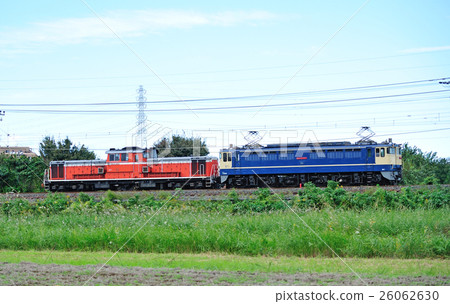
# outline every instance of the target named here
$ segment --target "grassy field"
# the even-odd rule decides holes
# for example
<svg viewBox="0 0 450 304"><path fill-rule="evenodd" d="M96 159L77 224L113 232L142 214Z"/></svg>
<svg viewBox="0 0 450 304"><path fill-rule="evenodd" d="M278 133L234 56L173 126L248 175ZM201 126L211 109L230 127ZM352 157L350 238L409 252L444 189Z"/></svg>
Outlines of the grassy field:
<svg viewBox="0 0 450 304"><path fill-rule="evenodd" d="M16 263L25 261L46 264L50 263L80 265L104 263L117 249L121 250L108 264L119 266L161 267L190 269L282 273L318 273L322 272L347 273L351 270L335 256L337 252L356 272L368 275L397 276L449 276L450 237L450 190L446 188L424 189L403 189L398 192L376 188L364 193L352 193L332 184L323 189L308 185L288 201L281 200L267 189L257 190L250 198L242 199L233 191L222 201L207 200L185 201L180 195L168 201L170 194L131 196L110 192L97 199L81 192L76 199L53 193L43 200L32 202L21 199L0 202L0 262ZM294 209L288 208L286 202Z"/></svg>
<svg viewBox="0 0 450 304"><path fill-rule="evenodd" d="M165 254L151 253L119 253L107 264L113 266L122 266L131 267L136 266L152 268L174 268L231 271L262 272L276 272L289 274L300 273L351 273L350 269L338 258L304 258L280 256L276 257L259 256L255 257L219 254L215 253L195 254L181 254L169 253ZM360 258L344 258L344 260L355 272L368 275L379 275L391 277L396 276L450 276L450 266L447 260L441 259L422 259ZM43 250L45 251L22 251L0 250L0 261L4 262L15 263L26 261L41 264L99 265L104 263L112 256L114 252L72 252Z"/></svg>
<svg viewBox="0 0 450 304"><path fill-rule="evenodd" d="M0 249L23 250L43 250L114 251L130 240L121 251L128 252L179 253L200 253L213 252L253 256L261 255L272 256L300 256L309 257L318 256L333 257L334 255L326 243L340 256L351 257L432 258L448 257L450 253L449 224L449 212L445 210L410 210L396 211L374 210L358 211L348 210L322 209L295 214L289 211L262 213L240 214L205 212L188 212L163 210L144 224L155 212L127 211L114 214L102 213L61 213L44 216L37 215L17 216L0 216ZM305 222L311 229L307 228Z"/></svg>

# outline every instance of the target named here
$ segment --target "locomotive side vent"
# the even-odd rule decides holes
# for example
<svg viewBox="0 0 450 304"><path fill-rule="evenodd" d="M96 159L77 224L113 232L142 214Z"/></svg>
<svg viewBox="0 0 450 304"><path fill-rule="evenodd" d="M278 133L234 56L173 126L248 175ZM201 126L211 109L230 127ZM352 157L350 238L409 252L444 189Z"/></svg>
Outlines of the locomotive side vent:
<svg viewBox="0 0 450 304"><path fill-rule="evenodd" d="M142 172L144 173L148 173L149 171L149 167L148 166L144 166L143 168L142 166Z"/></svg>
<svg viewBox="0 0 450 304"><path fill-rule="evenodd" d="M103 167L99 167L98 170L98 174L104 174L104 168Z"/></svg>

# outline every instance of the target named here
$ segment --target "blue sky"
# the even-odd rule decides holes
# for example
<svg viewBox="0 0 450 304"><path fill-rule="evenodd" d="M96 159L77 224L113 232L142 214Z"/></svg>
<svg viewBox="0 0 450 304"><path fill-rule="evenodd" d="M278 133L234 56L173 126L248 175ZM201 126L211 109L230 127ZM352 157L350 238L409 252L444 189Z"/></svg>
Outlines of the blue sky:
<svg viewBox="0 0 450 304"><path fill-rule="evenodd" d="M306 133L320 140L357 140L355 134L361 126L370 126L377 135L374 140L381 141L391 136L396 143L409 143L427 151L436 151L440 157L450 157L450 133L449 86L428 80L450 77L450 40L447 32L450 24L450 4L446 1L265 1L115 1L74 0L70 1L27 1L2 3L0 14L0 110L7 111L0 125L0 145L26 145L36 149L44 136L49 135L59 139L67 136L76 143L85 144L103 158L105 150L133 144L136 137L136 89L142 84L147 91L148 144L170 133L204 136L214 154L223 146L245 143L243 137L248 130L260 130L264 143L284 141L300 141Z"/></svg>

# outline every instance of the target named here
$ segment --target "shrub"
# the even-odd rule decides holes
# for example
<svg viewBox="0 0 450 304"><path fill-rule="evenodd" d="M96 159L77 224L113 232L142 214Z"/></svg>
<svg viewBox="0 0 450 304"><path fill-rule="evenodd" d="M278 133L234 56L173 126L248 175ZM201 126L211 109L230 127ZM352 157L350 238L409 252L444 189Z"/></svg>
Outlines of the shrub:
<svg viewBox="0 0 450 304"><path fill-rule="evenodd" d="M79 201L85 203L90 201L94 198L89 195L85 193L81 192L80 194L79 192L78 199Z"/></svg>

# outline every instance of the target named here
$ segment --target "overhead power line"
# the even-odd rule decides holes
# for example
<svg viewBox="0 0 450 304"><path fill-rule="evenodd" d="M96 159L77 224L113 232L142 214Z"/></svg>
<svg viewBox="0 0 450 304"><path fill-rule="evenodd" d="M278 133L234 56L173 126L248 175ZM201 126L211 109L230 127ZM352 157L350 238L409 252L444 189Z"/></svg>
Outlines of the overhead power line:
<svg viewBox="0 0 450 304"><path fill-rule="evenodd" d="M409 131L405 132L393 133L377 134L376 137L384 137L398 135L414 134L425 133L433 132L444 131L450 130L450 128L440 128L436 129L432 129L415 131ZM330 139L325 140L323 141L342 140L347 140L358 139L358 137L347 137L349 138Z"/></svg>
<svg viewBox="0 0 450 304"><path fill-rule="evenodd" d="M401 82L382 84L342 88L328 89L324 90L306 91L283 93L277 94L277 97L296 96L296 95L311 94L334 92L340 92L373 89L378 88L395 87L409 85L416 85L422 83L442 82L449 79L450 77L446 77L444 78L440 78L421 80L405 82ZM135 104L135 101L125 102L105 102L83 103L42 103L2 104L2 106L13 107L51 107L58 106L56 107L65 106L93 106L116 105L122 105ZM251 95L239 96L223 97L203 98L179 100L164 100L150 101L153 104L181 103L216 101L251 99L266 98L273 95L268 94L262 95Z"/></svg>
<svg viewBox="0 0 450 304"><path fill-rule="evenodd" d="M328 104L346 102L377 100L388 98L396 98L401 97L425 95L445 92L449 92L450 90L446 89L447 90L440 90L420 92L399 94L352 98L332 100L324 100L305 102L282 103L265 105L265 108L296 106L309 105ZM20 112L24 113L31 112L35 113L38 112L51 114L52 113L63 113L67 114L88 113L132 113L137 111L135 110L126 110L122 109L118 110L32 110L10 109L9 112ZM174 112L191 111L224 110L257 108L262 106L260 105L244 105L240 106L220 107L202 107L186 109L187 108L178 108L172 109L168 108L164 109L157 109L145 110L148 112Z"/></svg>

